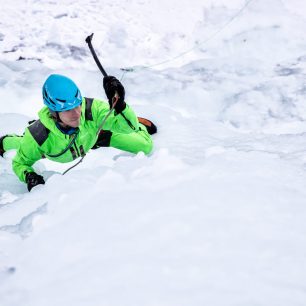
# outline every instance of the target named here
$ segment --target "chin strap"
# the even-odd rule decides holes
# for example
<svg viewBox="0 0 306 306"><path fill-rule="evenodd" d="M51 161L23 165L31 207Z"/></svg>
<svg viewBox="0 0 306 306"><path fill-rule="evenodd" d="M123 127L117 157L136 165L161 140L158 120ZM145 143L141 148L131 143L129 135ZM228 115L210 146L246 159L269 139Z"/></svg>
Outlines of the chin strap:
<svg viewBox="0 0 306 306"><path fill-rule="evenodd" d="M56 116L56 121L60 123L62 123L62 120L60 119L59 112L55 112Z"/></svg>
<svg viewBox="0 0 306 306"><path fill-rule="evenodd" d="M60 118L59 113L60 112L54 111L53 112L50 108L49 111L52 117L54 118L55 122L63 123L62 122Z"/></svg>

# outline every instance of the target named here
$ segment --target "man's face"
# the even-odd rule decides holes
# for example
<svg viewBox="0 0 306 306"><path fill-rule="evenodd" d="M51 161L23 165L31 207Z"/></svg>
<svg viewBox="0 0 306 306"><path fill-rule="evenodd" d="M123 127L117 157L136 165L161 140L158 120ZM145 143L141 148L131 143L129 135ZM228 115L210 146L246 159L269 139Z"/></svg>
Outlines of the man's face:
<svg viewBox="0 0 306 306"><path fill-rule="evenodd" d="M59 112L59 116L61 120L65 125L75 128L79 126L80 125L81 109L81 105L73 109L67 111Z"/></svg>

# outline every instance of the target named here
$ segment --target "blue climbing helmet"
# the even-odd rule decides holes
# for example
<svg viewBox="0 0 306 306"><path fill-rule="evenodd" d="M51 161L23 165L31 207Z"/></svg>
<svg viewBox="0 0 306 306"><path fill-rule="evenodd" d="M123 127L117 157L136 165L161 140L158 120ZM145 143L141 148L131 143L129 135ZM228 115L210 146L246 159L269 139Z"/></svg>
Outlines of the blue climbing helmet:
<svg viewBox="0 0 306 306"><path fill-rule="evenodd" d="M48 77L43 86L42 91L44 104L53 112L60 112L69 110L74 108L78 106L82 103L82 97L80 91L74 82L69 78L62 75L57 74L53 74Z"/></svg>

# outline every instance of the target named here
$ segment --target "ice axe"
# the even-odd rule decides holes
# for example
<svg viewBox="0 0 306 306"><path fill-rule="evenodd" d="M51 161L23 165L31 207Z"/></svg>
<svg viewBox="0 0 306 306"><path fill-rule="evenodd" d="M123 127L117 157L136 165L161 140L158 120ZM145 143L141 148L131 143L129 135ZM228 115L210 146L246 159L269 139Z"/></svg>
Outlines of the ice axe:
<svg viewBox="0 0 306 306"><path fill-rule="evenodd" d="M94 33L90 34L85 40L88 45L88 46L95 61L100 71L104 77L108 76L108 75L102 65L98 58L94 49L92 45L92 40ZM117 91L112 99L112 108L110 109L113 109L117 102L119 98Z"/></svg>

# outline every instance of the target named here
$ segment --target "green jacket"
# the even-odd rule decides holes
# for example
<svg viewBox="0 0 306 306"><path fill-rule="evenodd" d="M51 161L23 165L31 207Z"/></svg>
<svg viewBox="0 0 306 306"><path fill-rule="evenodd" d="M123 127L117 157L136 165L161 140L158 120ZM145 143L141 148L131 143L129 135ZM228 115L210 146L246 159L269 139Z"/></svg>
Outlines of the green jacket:
<svg viewBox="0 0 306 306"><path fill-rule="evenodd" d="M28 172L35 172L32 166L35 162L45 157L54 161L64 163L73 161L74 159L83 155L91 149L97 141L98 135L97 135L99 127L109 110L109 104L100 100L83 98L82 105L82 111L78 135L73 146L63 154L57 157L52 157L49 155L57 155L63 151L70 144L73 135L67 135L61 132L57 127L54 120L51 117L47 107L42 108L39 113L39 119L30 126L26 128L25 133L21 141L20 146L13 161L13 170L21 181L25 181L25 174ZM103 129L118 133L127 134L136 132L141 129L137 117L131 108L127 105L122 114L117 114L113 111L104 124ZM142 151L149 153L152 148L152 144L149 140Z"/></svg>

